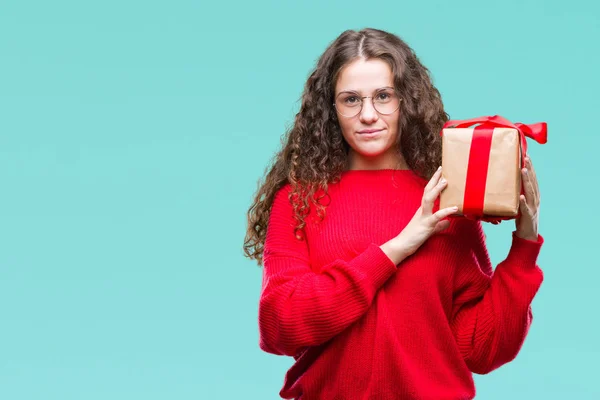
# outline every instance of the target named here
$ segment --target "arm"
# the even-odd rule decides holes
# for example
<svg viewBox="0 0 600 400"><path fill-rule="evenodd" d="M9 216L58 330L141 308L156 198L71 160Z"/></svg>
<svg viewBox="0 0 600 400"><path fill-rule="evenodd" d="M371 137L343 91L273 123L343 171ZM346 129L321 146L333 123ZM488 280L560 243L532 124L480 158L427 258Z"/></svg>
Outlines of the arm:
<svg viewBox="0 0 600 400"><path fill-rule="evenodd" d="M260 348L266 352L282 355L295 355L302 347L322 344L341 332L365 313L371 304L376 292L396 271L397 267L378 245L372 243L352 260L346 261L338 259L321 268L319 273L312 271L306 241L299 241L294 236L294 228L293 209L288 200L289 184L276 194L270 215L264 248L263 264L264 268L262 288L259 304L259 322Z"/></svg>
<svg viewBox="0 0 600 400"><path fill-rule="evenodd" d="M538 255L544 239L540 234L537 241L527 240L512 234L512 244L508 255L493 271L485 244L485 237L480 223L466 222L459 231L459 239L466 244L458 251L457 269L454 282L454 300L451 326L460 351L471 371L480 374L485 374L490 372L515 358L524 342L533 318L531 303L543 280L543 272L536 263Z"/></svg>

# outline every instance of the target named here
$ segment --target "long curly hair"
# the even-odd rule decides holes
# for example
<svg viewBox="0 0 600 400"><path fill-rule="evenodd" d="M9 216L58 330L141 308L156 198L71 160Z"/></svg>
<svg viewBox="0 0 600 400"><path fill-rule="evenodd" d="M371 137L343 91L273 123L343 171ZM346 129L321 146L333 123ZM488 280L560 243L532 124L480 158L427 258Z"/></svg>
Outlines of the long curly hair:
<svg viewBox="0 0 600 400"><path fill-rule="evenodd" d="M245 256L256 260L261 267L269 214L277 191L288 183L292 186L288 198L292 202L297 223L294 233L298 240L303 240L304 218L308 215L311 204L316 206L317 215L322 219L325 214L325 206L320 200L327 196L327 184L339 181L342 172L349 167L349 146L343 137L333 105L335 86L340 71L348 64L360 58L368 59L381 59L389 65L393 74L395 88L402 98L399 121L397 149L403 156L408 166L418 175L429 180L441 162L441 145L440 130L449 117L444 110L440 94L433 84L428 70L420 61L412 49L396 35L378 29L366 28L359 31L347 30L342 33L328 46L305 84L299 112L295 116L294 123L282 138L282 147L266 170L264 182L260 183L253 202L248 211L248 225L244 243Z"/></svg>

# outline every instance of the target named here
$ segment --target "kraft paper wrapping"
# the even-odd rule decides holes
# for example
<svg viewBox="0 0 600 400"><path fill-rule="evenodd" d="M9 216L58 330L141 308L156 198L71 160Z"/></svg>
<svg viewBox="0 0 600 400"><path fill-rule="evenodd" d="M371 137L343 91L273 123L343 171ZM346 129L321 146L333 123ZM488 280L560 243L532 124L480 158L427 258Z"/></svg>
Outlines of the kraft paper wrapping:
<svg viewBox="0 0 600 400"><path fill-rule="evenodd" d="M520 142L517 130L510 128L497 128L493 132L485 190L483 214L487 216L515 217L518 213L521 184L520 163ZM453 206L459 206L457 214L462 216L465 187L471 142L474 128L445 128L442 134L442 175L447 181L447 185L440 195L440 209Z"/></svg>

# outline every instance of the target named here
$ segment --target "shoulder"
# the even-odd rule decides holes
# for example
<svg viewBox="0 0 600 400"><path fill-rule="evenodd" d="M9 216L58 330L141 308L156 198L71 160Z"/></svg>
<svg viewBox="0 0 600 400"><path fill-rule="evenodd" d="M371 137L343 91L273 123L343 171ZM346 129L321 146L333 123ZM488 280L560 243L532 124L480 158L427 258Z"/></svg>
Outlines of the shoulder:
<svg viewBox="0 0 600 400"><path fill-rule="evenodd" d="M291 184L287 183L276 190L269 214L264 247L264 253L265 259L274 255L282 255L299 257L304 259L306 251L306 243L300 240L303 236L302 228L298 228L298 222L292 202L289 197L292 190Z"/></svg>
<svg viewBox="0 0 600 400"><path fill-rule="evenodd" d="M271 219L275 216L281 216L289 213L292 208L292 205L290 199L290 195L292 188L290 183L286 183L274 192L272 203L270 211Z"/></svg>
<svg viewBox="0 0 600 400"><path fill-rule="evenodd" d="M289 182L285 182L280 188L276 190L274 197L274 202L280 202L284 199L288 199L289 195L289 194L292 190L292 186Z"/></svg>
<svg viewBox="0 0 600 400"><path fill-rule="evenodd" d="M312 203L317 201L321 204L328 204L333 193L337 194L339 183L329 183L326 190L320 187L315 190L311 198L301 198L307 195L308 191L301 187L297 187L295 193L291 183L287 182L275 191L273 202L273 205L281 206L285 205L290 207L294 204L300 205L301 209L305 199L308 203L309 208Z"/></svg>

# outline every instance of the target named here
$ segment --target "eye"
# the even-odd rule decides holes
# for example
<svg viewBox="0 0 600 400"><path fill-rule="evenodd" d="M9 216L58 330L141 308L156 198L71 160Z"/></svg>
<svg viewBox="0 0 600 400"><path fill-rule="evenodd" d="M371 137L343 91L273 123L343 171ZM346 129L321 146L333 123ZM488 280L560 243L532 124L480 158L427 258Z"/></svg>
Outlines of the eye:
<svg viewBox="0 0 600 400"><path fill-rule="evenodd" d="M354 104L360 101L360 99L356 96L347 96L349 97L345 97L343 101L346 104Z"/></svg>
<svg viewBox="0 0 600 400"><path fill-rule="evenodd" d="M392 96L391 93L387 92L379 92L376 97L378 100L385 101L389 100Z"/></svg>

